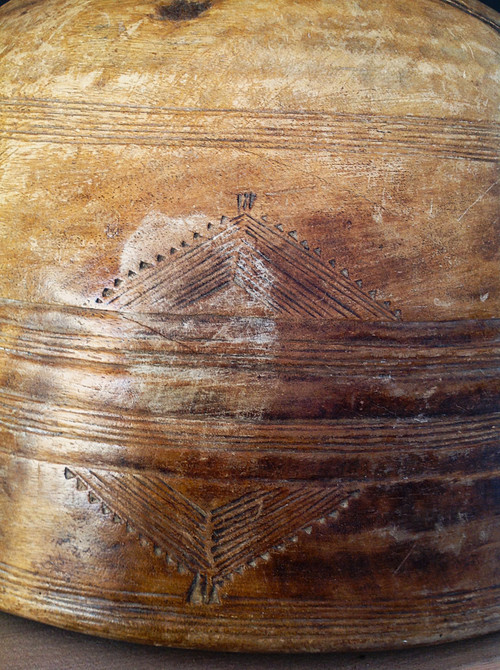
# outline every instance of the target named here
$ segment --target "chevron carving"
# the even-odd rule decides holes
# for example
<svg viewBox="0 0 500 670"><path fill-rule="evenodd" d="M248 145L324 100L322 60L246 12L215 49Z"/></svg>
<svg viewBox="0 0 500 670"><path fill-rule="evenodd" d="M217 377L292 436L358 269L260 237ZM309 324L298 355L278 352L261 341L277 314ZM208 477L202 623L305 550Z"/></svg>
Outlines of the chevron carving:
<svg viewBox="0 0 500 670"><path fill-rule="evenodd" d="M347 269L337 270L319 257L319 248L311 252L306 241L299 242L294 230L286 234L280 225L272 227L245 212L232 219L223 216L223 229L207 239L198 235L194 243L181 242L180 249L172 248L168 255L158 254L156 263L141 262L136 271L131 271L127 279L116 278L113 288L105 288L97 302L122 312L182 314L196 309L196 305L238 287L243 297L238 303L240 316L263 315L254 311L257 304L270 316L306 319L315 318L395 321L400 317L399 311L393 313L387 304L374 300L374 291L366 293L362 288L362 280L351 280Z"/></svg>
<svg viewBox="0 0 500 670"><path fill-rule="evenodd" d="M220 603L220 588L246 569L257 567L259 563L270 560L273 554L285 551L290 545L299 541L299 534L311 535L314 524L324 524L335 519L359 494L359 490L349 490L344 486L276 485L254 492L247 492L213 509L206 510L171 486L160 476L67 467L64 472L66 479L75 480L77 489L85 493L89 502L112 522L125 525L128 532L135 533L139 540L181 573L191 572L193 578L186 600L193 604L209 604Z"/></svg>

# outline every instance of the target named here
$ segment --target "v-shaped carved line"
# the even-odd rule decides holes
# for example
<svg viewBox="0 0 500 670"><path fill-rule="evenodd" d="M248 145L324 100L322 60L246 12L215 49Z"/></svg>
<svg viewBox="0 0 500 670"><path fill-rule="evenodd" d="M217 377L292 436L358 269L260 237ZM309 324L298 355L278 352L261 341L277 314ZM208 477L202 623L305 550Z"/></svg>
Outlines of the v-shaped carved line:
<svg viewBox="0 0 500 670"><path fill-rule="evenodd" d="M313 254L308 253L301 246L245 213L231 221L225 230L176 256L172 260L144 270L127 287L115 293L108 303L113 309L154 312L167 310L179 312L234 283L275 312L304 317L397 320L396 316L386 307L373 300L354 282L328 266Z"/></svg>
<svg viewBox="0 0 500 670"><path fill-rule="evenodd" d="M164 553L170 565L176 565L180 572L190 571L194 576L187 600L195 603L218 602L219 588L237 573L270 559L273 553L285 550L288 545L298 541L298 533L310 534L314 523L326 523L329 518L333 520L358 492L339 485L326 487L278 485L261 491L249 492L210 511L204 510L157 476L119 473L115 472L65 468L65 477L76 480L78 489L87 491L89 502L100 506L102 512L116 522L123 522L137 533L144 544L150 544L158 556Z"/></svg>

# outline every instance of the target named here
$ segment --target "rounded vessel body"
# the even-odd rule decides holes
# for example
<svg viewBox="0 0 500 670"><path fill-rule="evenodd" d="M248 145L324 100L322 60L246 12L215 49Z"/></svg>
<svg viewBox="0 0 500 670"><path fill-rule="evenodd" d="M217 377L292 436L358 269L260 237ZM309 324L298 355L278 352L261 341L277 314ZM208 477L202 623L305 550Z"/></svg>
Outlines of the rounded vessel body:
<svg viewBox="0 0 500 670"><path fill-rule="evenodd" d="M498 14L471 0L323 0L9 1L0 12L0 609L67 628L132 641L223 650L310 651L389 648L459 639L500 629L498 561L499 515L498 51Z"/></svg>

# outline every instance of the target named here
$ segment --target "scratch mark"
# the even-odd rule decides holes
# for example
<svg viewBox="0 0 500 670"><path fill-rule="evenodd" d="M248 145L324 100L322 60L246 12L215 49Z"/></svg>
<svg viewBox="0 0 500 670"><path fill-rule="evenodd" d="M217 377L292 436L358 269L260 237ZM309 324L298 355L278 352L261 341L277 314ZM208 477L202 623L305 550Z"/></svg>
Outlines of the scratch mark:
<svg viewBox="0 0 500 670"><path fill-rule="evenodd" d="M457 220L460 223L463 218L470 210L472 208L479 202L483 199L492 188L498 184L499 180L497 180L497 181L490 185L488 189L478 196L478 197L462 214Z"/></svg>
<svg viewBox="0 0 500 670"><path fill-rule="evenodd" d="M416 547L417 542L416 540L406 555L393 573L394 575L398 573L402 567L406 562Z"/></svg>
<svg viewBox="0 0 500 670"><path fill-rule="evenodd" d="M194 353L194 348L188 345L187 343L168 336L160 330L154 328L150 325L137 320L131 317L130 313L119 313L123 318L156 334L161 336L164 339L171 342L174 342L180 346L185 348L189 353Z"/></svg>

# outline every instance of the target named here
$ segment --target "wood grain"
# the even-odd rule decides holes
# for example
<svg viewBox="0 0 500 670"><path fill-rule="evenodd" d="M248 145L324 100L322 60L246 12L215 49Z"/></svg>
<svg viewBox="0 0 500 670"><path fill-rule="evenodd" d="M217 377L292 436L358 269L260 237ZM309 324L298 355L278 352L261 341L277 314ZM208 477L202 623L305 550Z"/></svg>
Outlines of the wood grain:
<svg viewBox="0 0 500 670"><path fill-rule="evenodd" d="M225 654L221 653L162 649L100 639L68 632L0 613L0 660L8 670L31 670L35 666L40 670L151 670L159 665L165 669L186 670L203 670L208 665L215 670L234 670L239 667L258 670L270 668L278 670L324 670L329 668L337 670L435 670L437 665L444 670L496 670L500 661L498 634L452 644L428 648L374 653L322 654L317 655L299 654L294 656L274 654Z"/></svg>
<svg viewBox="0 0 500 670"><path fill-rule="evenodd" d="M499 16L473 0L335 0L148 0L10 1L0 9L0 605L1 609L66 628L134 642L233 651L324 651L369 650L448 642L500 629L499 566L499 216Z"/></svg>

